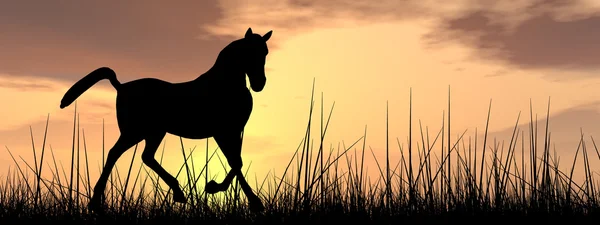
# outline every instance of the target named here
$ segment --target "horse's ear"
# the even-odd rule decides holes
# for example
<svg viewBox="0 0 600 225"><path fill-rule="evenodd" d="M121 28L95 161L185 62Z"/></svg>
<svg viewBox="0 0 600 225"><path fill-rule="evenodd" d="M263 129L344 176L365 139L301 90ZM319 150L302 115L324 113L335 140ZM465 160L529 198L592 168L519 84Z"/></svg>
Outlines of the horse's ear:
<svg viewBox="0 0 600 225"><path fill-rule="evenodd" d="M248 29L245 34L245 38L249 38L252 34L253 33L251 28L248 28Z"/></svg>
<svg viewBox="0 0 600 225"><path fill-rule="evenodd" d="M268 32L263 36L263 39L265 42L269 40L272 34L272 30Z"/></svg>

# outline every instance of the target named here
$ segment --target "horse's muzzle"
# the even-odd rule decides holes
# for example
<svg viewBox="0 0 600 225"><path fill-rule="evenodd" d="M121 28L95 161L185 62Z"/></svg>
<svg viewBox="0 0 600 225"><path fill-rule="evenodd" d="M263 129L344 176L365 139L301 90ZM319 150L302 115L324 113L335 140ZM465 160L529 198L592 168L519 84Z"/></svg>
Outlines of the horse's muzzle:
<svg viewBox="0 0 600 225"><path fill-rule="evenodd" d="M265 86L266 82L266 77L260 77L258 78L250 79L250 85L252 90L256 92L259 92L263 90Z"/></svg>

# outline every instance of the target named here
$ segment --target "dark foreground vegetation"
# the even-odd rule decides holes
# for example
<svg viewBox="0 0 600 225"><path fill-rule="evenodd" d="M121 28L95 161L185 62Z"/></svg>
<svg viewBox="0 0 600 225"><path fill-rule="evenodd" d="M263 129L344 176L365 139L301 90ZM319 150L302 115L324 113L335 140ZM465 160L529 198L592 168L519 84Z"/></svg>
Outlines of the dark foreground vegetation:
<svg viewBox="0 0 600 225"><path fill-rule="evenodd" d="M282 175L269 175L263 180L258 180L253 187L263 200L266 208L263 213L251 213L246 207L246 199L235 184L225 193L210 195L203 192L203 186L210 178L205 173L208 160L215 160L216 150L206 149L207 162L194 162L191 152L180 149L185 161L177 174L188 197L188 204L173 203L170 190L158 181L158 176L142 166L135 168L129 167L125 175L113 170L106 194L108 209L105 214L99 215L89 212L86 207L93 185L89 177L89 161L85 145L81 150L73 144L71 168L60 169L51 148L46 148L45 138L41 149L32 148L36 161L30 164L6 148L15 162L0 184L0 224L14 224L28 221L37 224L63 223L68 224L307 224L345 223L350 224L431 224L471 222L484 223L516 222L523 223L541 222L549 224L597 224L600 219L600 184L597 180L597 171L590 170L590 162L600 159L600 153L593 138L584 139L583 133L573 162L559 162L552 148L547 124L538 124L530 112L530 130L522 131L516 125L512 138L503 145L492 143L487 136L487 123L483 140L465 137L466 131L450 142L449 119L430 137L429 130L411 123L411 130L420 130L409 134L407 147L403 147L398 140L390 140L398 149L386 147L386 159L374 158L377 163L378 178L366 176L365 158L375 156L367 144L367 132L351 145L331 148L323 142L334 106L328 115L323 115L323 103L319 114L321 131L315 135L311 128L313 102L312 98L306 134ZM401 160L390 161L389 152L400 150ZM574 182L575 165L582 170L576 173L584 174L583 181ZM79 171L74 171L73 166L79 157L79 151L83 154ZM52 172L52 177L42 177L41 172L48 170ZM80 138L74 124L73 142ZM568 166L569 170L559 170L559 164Z"/></svg>

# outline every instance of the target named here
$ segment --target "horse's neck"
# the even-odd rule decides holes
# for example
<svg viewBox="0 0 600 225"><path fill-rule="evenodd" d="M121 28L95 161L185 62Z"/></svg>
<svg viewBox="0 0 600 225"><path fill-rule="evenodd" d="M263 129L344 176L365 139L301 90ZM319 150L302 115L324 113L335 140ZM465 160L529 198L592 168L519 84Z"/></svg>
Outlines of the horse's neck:
<svg viewBox="0 0 600 225"><path fill-rule="evenodd" d="M200 76L193 81L194 82L200 85L209 87L213 88L226 89L232 89L247 88L246 85L245 73L241 71L237 71L229 67L224 66L220 66L216 64L205 73Z"/></svg>
<svg viewBox="0 0 600 225"><path fill-rule="evenodd" d="M235 56L236 55L231 52L234 51L234 42L220 52L215 63L208 71L197 78L194 82L198 84L209 88L228 89L235 89L246 88L246 76L244 71L240 69L240 67L233 64Z"/></svg>

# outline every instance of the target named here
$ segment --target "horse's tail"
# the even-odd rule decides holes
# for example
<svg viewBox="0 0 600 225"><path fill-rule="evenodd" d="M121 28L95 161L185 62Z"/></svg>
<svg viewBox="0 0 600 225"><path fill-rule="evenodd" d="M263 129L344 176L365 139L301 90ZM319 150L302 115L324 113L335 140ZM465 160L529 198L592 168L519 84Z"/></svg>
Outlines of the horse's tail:
<svg viewBox="0 0 600 225"><path fill-rule="evenodd" d="M64 108L68 106L73 102L82 94L99 81L103 79L108 79L114 88L118 90L121 83L117 80L115 72L111 69L107 67L102 67L93 71L74 84L65 94L61 101L60 108Z"/></svg>

